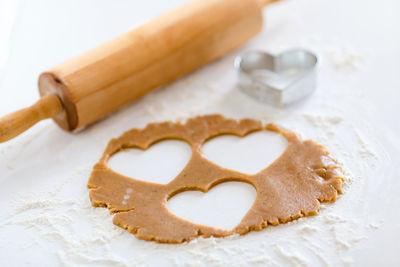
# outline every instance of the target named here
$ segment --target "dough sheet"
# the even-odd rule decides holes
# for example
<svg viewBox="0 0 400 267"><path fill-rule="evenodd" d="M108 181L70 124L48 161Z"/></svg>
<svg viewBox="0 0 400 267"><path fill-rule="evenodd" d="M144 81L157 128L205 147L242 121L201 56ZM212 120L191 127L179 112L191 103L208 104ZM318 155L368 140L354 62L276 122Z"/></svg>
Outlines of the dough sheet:
<svg viewBox="0 0 400 267"><path fill-rule="evenodd" d="M302 140L294 133L272 124L264 126L260 121L249 119L239 121L227 119L220 115L208 115L189 119L185 124L169 122L149 124L145 129L133 129L110 141L101 159L94 167L88 183L92 205L98 207L107 207L114 215L113 223L134 234L136 238L163 243L181 243L199 237L222 237L237 233L242 235L254 230L260 230L268 226L288 222L306 216L317 215L321 202L333 202L341 192L343 181L341 168L324 147L310 140ZM189 222L170 213L166 206L168 199L181 192L191 190L206 192L216 185L228 181L239 181L251 184L257 190L257 197L253 205L239 224L233 230L225 230ZM201 151L202 145L211 138L226 134L230 134L242 137L252 132L263 130L273 131L282 135L288 140L288 146L281 156L264 169L253 175L238 172L221 167L203 157ZM113 171L106 165L109 158L123 149L136 148L145 150L155 143L168 139L176 139L185 141L192 146L192 155L189 162L176 178L166 185L151 183L124 176ZM156 161L153 168L157 168Z"/></svg>

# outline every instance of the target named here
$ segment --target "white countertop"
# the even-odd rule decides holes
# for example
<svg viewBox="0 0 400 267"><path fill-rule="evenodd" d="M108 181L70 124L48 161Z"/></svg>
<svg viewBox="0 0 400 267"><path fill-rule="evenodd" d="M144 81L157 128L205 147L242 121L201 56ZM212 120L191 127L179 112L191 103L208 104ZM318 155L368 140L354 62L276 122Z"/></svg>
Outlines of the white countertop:
<svg viewBox="0 0 400 267"><path fill-rule="evenodd" d="M398 104L400 85L398 66L400 59L400 1L355 0L349 1L287 0L265 9L265 26L262 33L246 45L214 63L148 96L81 132L74 134L63 132L50 121L42 122L21 136L0 146L0 266L55 266L59 265L130 266L142 265L155 266L250 266L399 266L398 245L400 238L400 155L400 108ZM112 225L112 217L106 209L90 207L86 184L92 167L98 160L108 141L129 129L144 126L150 122L181 119L207 113L221 113L228 117L241 118L247 117L280 124L326 146L349 173L345 192L335 203L324 205L319 215L302 219L294 223L273 227L240 237L202 240L179 246L164 245L138 240L132 235ZM33 103L37 98L37 78L40 72L142 23L186 1L183 0L163 1L121 1L85 0L58 1L42 0L30 1L24 0L15 5L16 17L0 20L0 25L13 24L11 32L2 27L2 41L0 66L0 116ZM316 53L319 57L317 90L309 99L283 110L277 110L254 101L235 88L236 74L232 64L235 56L254 48L276 53L295 47L303 47ZM14 2L9 5L9 10L14 10ZM7 32L11 33L8 41Z"/></svg>

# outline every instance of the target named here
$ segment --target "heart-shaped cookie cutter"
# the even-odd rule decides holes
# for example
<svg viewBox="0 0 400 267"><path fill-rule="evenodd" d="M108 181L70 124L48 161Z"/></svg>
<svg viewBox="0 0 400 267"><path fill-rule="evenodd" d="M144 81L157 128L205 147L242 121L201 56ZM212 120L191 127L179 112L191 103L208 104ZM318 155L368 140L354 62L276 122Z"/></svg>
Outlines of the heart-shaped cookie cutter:
<svg viewBox="0 0 400 267"><path fill-rule="evenodd" d="M235 59L235 66L239 71L239 86L245 93L258 100L276 106L281 107L299 100L311 94L316 88L316 67L318 60L316 55L308 51L301 49L294 49L281 53L276 56L270 54L262 51L249 51Z"/></svg>

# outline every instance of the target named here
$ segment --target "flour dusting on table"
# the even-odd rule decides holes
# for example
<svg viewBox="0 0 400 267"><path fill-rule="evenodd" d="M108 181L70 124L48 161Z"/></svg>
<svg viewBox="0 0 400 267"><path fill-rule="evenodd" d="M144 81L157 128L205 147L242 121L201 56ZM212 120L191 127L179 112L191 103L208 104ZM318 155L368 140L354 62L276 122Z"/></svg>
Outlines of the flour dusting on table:
<svg viewBox="0 0 400 267"><path fill-rule="evenodd" d="M336 205L324 204L319 215L307 218L303 218L287 224L268 228L259 232L254 232L245 236L234 236L226 238L199 238L181 245L166 245L138 240L132 235L112 224L111 217L106 209L97 209L92 207L89 201L86 186L87 179L92 169L88 166L73 172L70 177L59 183L56 187L40 193L26 193L15 197L13 207L7 221L3 222L0 227L5 229L9 226L15 225L37 231L40 235L27 246L35 246L42 242L58 242L62 247L56 250L57 257L63 266L71 266L85 264L124 266L139 266L151 261L151 256L142 256L152 251L162 254L168 255L169 264L176 266L221 266L225 265L240 266L250 265L259 266L278 266L285 264L296 266L308 266L313 262L319 262L321 266L334 266L338 264L344 265L352 262L347 253L352 247L364 239L366 231L378 228L377 223L371 222L367 228L354 216L337 214L334 210L338 211L346 202L355 197L349 192L342 196ZM302 116L315 127L323 129L331 129L326 133L329 137L335 126L342 123L343 117L329 114L326 120L321 115L314 117L310 115ZM76 192L70 196L67 189L72 186ZM85 224L85 232L75 232ZM120 243L125 244L122 253ZM236 255L241 255L239 261ZM360 186L356 184L351 186Z"/></svg>
<svg viewBox="0 0 400 267"><path fill-rule="evenodd" d="M22 188L21 193L15 196L7 219L0 223L1 234L17 227L18 231L32 235L31 241L23 245L27 248L42 246L56 255L60 264L66 266L88 265L105 266L132 266L151 265L155 258L166 259L165 265L180 266L310 266L351 266L353 262L352 253L357 246L365 240L372 231L377 231L383 222L371 216L368 200L375 197L380 189L374 172L379 171L381 176L385 176L385 161L390 163L377 143L371 140L369 131L353 111L369 105L360 98L353 97L362 93L347 87L345 83L335 83L332 91L326 83L320 83L315 94L294 109L278 110L257 103L235 89L234 72L231 67L235 55L228 55L224 60L209 66L209 71L200 70L195 74L196 79L184 78L165 89L158 90L96 125L73 137L66 136L49 127L21 137L15 144L3 146L0 150L0 156L10 174L19 170L21 158L25 151L36 152L38 148L29 149L40 138L48 138L50 145L57 145L59 136L67 140L65 152L58 155L47 153L57 159L57 164L65 165L90 144L97 149L92 154L100 153L108 140L133 127L142 127L150 122L168 120L179 121L198 114L220 113L228 117L241 118L247 117L280 124L326 146L342 162L349 177L344 192L334 205L323 204L317 216L304 218L276 227L272 227L243 236L233 236L226 238L199 238L181 245L156 244L139 240L132 235L112 224L112 218L106 209L96 209L91 206L86 185L92 166L76 169L64 180L52 173L54 180L60 181L55 187L43 188L43 192ZM330 53L327 45L308 46L320 55L323 62L330 64L335 71L349 70L353 73L360 70L363 57L339 48ZM229 79L223 86L198 81L207 81L215 69L223 69ZM6 247L9 240L0 241L0 247ZM327 74L332 76L332 67ZM69 144L72 151L68 151Z"/></svg>

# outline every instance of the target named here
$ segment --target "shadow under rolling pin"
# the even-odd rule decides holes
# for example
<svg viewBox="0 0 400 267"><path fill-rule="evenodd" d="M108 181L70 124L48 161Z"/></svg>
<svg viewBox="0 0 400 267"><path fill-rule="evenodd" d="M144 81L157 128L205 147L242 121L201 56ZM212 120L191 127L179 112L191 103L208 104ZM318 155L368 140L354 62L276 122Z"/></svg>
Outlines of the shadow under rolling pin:
<svg viewBox="0 0 400 267"><path fill-rule="evenodd" d="M194 0L133 30L81 55L63 63L40 75L39 80L39 91L42 98L32 106L0 118L0 142L4 142L18 136L41 120L52 118L61 128L70 131L86 126L130 103L152 90L168 83L220 57L241 45L260 32L262 25L262 7L279 0Z"/></svg>

